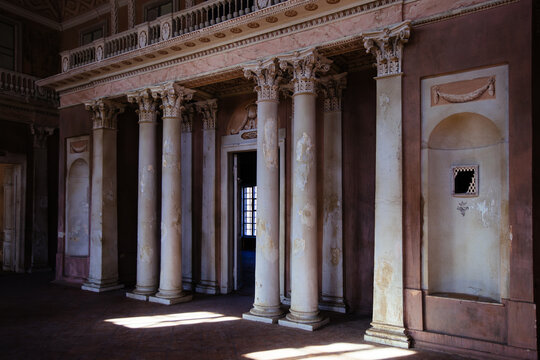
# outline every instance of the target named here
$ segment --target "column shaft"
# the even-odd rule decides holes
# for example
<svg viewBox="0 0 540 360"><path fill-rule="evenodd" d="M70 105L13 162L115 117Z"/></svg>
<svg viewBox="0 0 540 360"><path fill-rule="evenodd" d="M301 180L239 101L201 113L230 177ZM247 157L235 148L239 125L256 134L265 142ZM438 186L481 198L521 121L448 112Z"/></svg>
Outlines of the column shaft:
<svg viewBox="0 0 540 360"><path fill-rule="evenodd" d="M182 134L182 143L181 147L182 155L181 165L182 169L182 248L182 263L183 285L184 289L188 290L192 290L192 131L184 131Z"/></svg>

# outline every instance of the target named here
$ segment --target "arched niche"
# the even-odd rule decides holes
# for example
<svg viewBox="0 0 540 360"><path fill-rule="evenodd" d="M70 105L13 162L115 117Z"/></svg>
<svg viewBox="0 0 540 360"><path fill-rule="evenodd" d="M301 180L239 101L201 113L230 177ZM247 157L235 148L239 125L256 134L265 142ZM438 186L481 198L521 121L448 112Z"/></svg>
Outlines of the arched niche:
<svg viewBox="0 0 540 360"><path fill-rule="evenodd" d="M508 210L507 151L506 142L502 132L493 121L478 113L464 112L451 115L443 119L435 126L427 138L427 164L427 169L424 173L425 228L424 239L427 243L427 253L428 289L430 294L478 300L495 301L499 302L505 285L502 280L505 276L507 264L507 248Z"/></svg>
<svg viewBox="0 0 540 360"><path fill-rule="evenodd" d="M66 187L66 254L70 256L89 256L89 164L84 160L79 158L73 162L69 169Z"/></svg>

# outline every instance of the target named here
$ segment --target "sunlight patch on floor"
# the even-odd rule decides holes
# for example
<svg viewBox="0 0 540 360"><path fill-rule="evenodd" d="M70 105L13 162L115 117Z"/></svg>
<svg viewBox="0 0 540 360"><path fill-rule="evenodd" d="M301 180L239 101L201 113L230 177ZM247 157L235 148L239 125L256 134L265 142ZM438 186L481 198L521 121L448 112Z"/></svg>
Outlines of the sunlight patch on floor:
<svg viewBox="0 0 540 360"><path fill-rule="evenodd" d="M188 313L180 313L160 315L133 317L110 319L104 320L107 322L134 329L147 328L155 328L176 326L183 325L189 325L205 323L214 323L228 321L240 320L240 317L227 316L218 313L208 312L190 312Z"/></svg>
<svg viewBox="0 0 540 360"><path fill-rule="evenodd" d="M321 360L325 359L348 360L379 360L407 356L415 354L413 350L409 350L387 347L378 347L373 345L346 343L332 343L334 344L315 346L309 346L301 348L285 348L256 352L245 354L242 357L255 360L289 360L314 359Z"/></svg>

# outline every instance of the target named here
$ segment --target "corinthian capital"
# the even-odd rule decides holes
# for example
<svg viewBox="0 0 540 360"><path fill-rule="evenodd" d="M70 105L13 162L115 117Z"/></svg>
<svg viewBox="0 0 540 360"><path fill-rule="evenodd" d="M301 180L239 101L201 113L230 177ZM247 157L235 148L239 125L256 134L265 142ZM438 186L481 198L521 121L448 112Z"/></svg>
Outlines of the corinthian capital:
<svg viewBox="0 0 540 360"><path fill-rule="evenodd" d="M248 79L254 79L257 84L254 89L258 95L258 101L279 101L279 84L282 79L281 75L282 73L277 64L277 59L273 58L263 62L263 61L244 67L244 76Z"/></svg>
<svg viewBox="0 0 540 360"><path fill-rule="evenodd" d="M117 114L124 112L124 105L110 100L102 99L98 99L85 103L86 110L92 111L93 129L117 129Z"/></svg>
<svg viewBox="0 0 540 360"><path fill-rule="evenodd" d="M182 115L182 132L192 132L193 120L194 115L195 111L193 103L185 106L185 110Z"/></svg>
<svg viewBox="0 0 540 360"><path fill-rule="evenodd" d="M192 99L193 95L195 91L171 82L151 88L152 96L156 99L159 97L162 101L161 107L163 111L163 118L174 117L179 117L183 108L183 103Z"/></svg>
<svg viewBox="0 0 540 360"><path fill-rule="evenodd" d="M309 93L316 94L316 84L318 80L317 75L316 77L317 72L325 72L329 70L332 61L318 54L318 52L314 49L309 49L299 52L298 51L288 55L280 56L279 60L280 68L284 71L290 71L293 77L292 81L294 88L294 94Z"/></svg>
<svg viewBox="0 0 540 360"><path fill-rule="evenodd" d="M210 99L212 100L203 101L195 103L196 108L202 118L203 124L203 130L211 130L215 129L216 125L217 105L217 99Z"/></svg>
<svg viewBox="0 0 540 360"><path fill-rule="evenodd" d="M34 143L33 141L33 146L37 148L45 148L47 145L47 138L53 134L55 128L43 126L39 126L32 124L30 126L31 134L32 132Z"/></svg>
<svg viewBox="0 0 540 360"><path fill-rule="evenodd" d="M321 92L324 97L324 112L334 112L342 110L341 105L342 90L346 87L346 79L347 73L340 73L342 74L328 76L320 79L320 83L321 87Z"/></svg>
<svg viewBox="0 0 540 360"><path fill-rule="evenodd" d="M158 104L156 99L152 95L151 91L149 89L139 90L141 91L132 92L127 94L127 98L129 102L138 104L139 108L137 111L139 115L139 123L155 123L157 114L156 109Z"/></svg>
<svg viewBox="0 0 540 360"><path fill-rule="evenodd" d="M378 76L382 76L398 74L402 72L402 54L403 46L408 40L410 36L410 20L379 31L366 33L363 34L364 47L368 53L372 53L376 58L378 72Z"/></svg>

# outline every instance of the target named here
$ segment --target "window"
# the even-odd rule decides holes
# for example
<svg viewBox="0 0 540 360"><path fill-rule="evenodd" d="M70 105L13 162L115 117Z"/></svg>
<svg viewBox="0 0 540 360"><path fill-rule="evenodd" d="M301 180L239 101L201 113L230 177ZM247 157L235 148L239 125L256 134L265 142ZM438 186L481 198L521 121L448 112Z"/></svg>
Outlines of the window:
<svg viewBox="0 0 540 360"><path fill-rule="evenodd" d="M453 195L459 197L469 197L478 196L478 165L471 165L469 166L455 166L452 168L453 178Z"/></svg>
<svg viewBox="0 0 540 360"><path fill-rule="evenodd" d="M85 45L90 43L98 39L103 37L104 35L103 27L99 27L101 28L96 28L82 32L81 37L81 45Z"/></svg>
<svg viewBox="0 0 540 360"><path fill-rule="evenodd" d="M0 20L0 67L5 69L15 71L16 58L15 55L15 42L16 30L15 25Z"/></svg>
<svg viewBox="0 0 540 360"><path fill-rule="evenodd" d="M251 187L244 187L242 190L242 235L256 237L256 222L257 200L257 186Z"/></svg>
<svg viewBox="0 0 540 360"><path fill-rule="evenodd" d="M161 2L150 5L146 8L145 15L146 22L147 21L152 21L158 18L159 17L172 12L173 10L173 5L172 1L168 1L164 2Z"/></svg>

